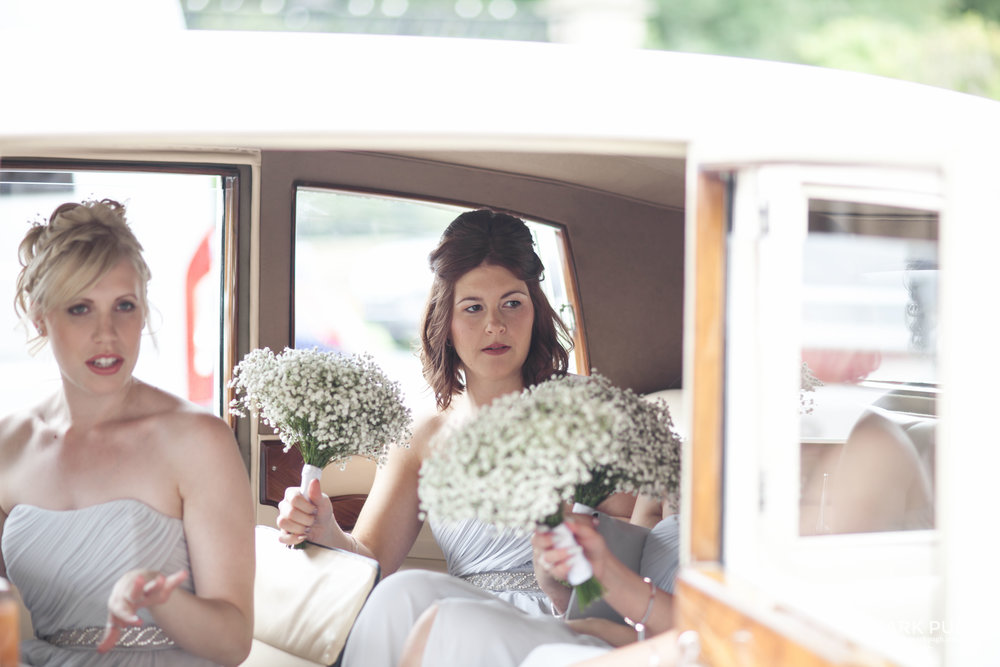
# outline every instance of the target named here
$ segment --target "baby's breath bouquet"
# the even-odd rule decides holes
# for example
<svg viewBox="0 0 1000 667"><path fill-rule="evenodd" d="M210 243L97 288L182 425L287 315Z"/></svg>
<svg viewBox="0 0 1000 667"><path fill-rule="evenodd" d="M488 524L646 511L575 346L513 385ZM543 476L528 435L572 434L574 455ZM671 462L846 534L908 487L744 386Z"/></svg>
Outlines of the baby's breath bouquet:
<svg viewBox="0 0 1000 667"><path fill-rule="evenodd" d="M588 377L564 376L533 386L519 394L507 394L480 410L476 418L436 439L422 467L419 487L422 511L444 520L476 519L505 528L528 532L540 524L556 529L556 544L568 538L570 546L576 543L562 521L562 504L574 501L594 507L613 492L644 493L659 497L679 487L680 445L665 402L644 400L630 391L614 387L608 379L596 373ZM576 586L581 609L604 593L582 553L569 575L569 583Z"/></svg>
<svg viewBox="0 0 1000 667"><path fill-rule="evenodd" d="M332 463L345 463L350 456L359 455L383 463L387 455L389 443L408 443L411 418L409 409L403 404L398 384L389 380L368 355L356 356L315 349L286 349L278 355L266 348L251 350L236 367L230 385L236 395L229 408L234 413L245 417L248 412L259 416L264 423L274 428L286 451L294 445L303 457L302 490L304 494L310 480L319 477L323 468Z"/></svg>
<svg viewBox="0 0 1000 667"><path fill-rule="evenodd" d="M819 387L824 386L824 383L815 376L807 363L803 361L800 367L800 414L812 414L815 406L815 398L811 395Z"/></svg>

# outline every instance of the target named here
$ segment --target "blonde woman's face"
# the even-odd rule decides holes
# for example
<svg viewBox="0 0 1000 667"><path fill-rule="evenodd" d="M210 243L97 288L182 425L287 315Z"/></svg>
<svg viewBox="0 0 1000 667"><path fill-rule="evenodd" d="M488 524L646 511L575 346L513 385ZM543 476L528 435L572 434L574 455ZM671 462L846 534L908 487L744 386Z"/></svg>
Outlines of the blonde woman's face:
<svg viewBox="0 0 1000 667"><path fill-rule="evenodd" d="M123 258L92 287L72 300L47 312L42 322L67 389L71 386L89 393L109 393L126 386L129 382L139 354L141 335L145 319L141 301L142 287L140 278L132 263Z"/></svg>

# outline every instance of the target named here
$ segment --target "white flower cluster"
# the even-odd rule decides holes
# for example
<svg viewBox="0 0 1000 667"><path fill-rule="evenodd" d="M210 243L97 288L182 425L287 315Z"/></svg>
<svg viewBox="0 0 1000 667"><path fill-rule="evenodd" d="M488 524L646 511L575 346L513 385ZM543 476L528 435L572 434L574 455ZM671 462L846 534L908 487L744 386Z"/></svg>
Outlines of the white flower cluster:
<svg viewBox="0 0 1000 667"><path fill-rule="evenodd" d="M474 518L499 526L528 531L560 510L562 501L569 501L597 475L605 480L608 491L641 492L660 496L679 487L680 443L665 402L644 400L630 391L614 387L607 378L596 374L588 377L568 376L552 379L518 394L505 395L479 411L478 415L456 430L436 438L420 473L421 511L446 521Z"/></svg>
<svg viewBox="0 0 1000 667"><path fill-rule="evenodd" d="M403 404L398 383L389 380L369 356L353 356L315 349L285 349L279 356L265 348L250 351L236 367L229 386L237 391L230 408L233 413L243 416L249 411L275 430L287 450L292 446L298 448L306 463L322 468L333 462L344 463L351 455L360 455L384 463L390 443L406 444L410 439L411 411Z"/></svg>
<svg viewBox="0 0 1000 667"><path fill-rule="evenodd" d="M800 414L811 414L815 406L815 400L813 396L807 395L815 391L817 387L824 386L824 383L815 376L804 360L801 365L800 372L801 376L800 381Z"/></svg>

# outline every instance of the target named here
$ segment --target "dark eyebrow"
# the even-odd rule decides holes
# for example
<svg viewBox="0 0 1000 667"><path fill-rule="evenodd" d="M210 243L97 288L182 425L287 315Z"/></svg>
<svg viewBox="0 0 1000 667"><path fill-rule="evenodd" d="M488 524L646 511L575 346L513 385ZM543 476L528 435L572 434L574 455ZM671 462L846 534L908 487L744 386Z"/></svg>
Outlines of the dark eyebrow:
<svg viewBox="0 0 1000 667"><path fill-rule="evenodd" d="M527 293L519 289L515 289L501 295L500 299L503 300L515 295L527 297ZM465 301L473 301L480 302L484 300L482 297L476 296L467 296L457 301L456 303L461 303Z"/></svg>

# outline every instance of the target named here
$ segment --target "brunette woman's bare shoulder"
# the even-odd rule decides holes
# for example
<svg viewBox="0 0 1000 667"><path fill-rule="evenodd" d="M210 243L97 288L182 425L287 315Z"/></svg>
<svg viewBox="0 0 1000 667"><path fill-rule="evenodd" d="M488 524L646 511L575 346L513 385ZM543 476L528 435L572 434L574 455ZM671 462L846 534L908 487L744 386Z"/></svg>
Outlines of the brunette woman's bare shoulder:
<svg viewBox="0 0 1000 667"><path fill-rule="evenodd" d="M453 426L456 416L452 407L441 411L430 412L420 415L415 419L409 448L422 460L433 445L437 436Z"/></svg>

